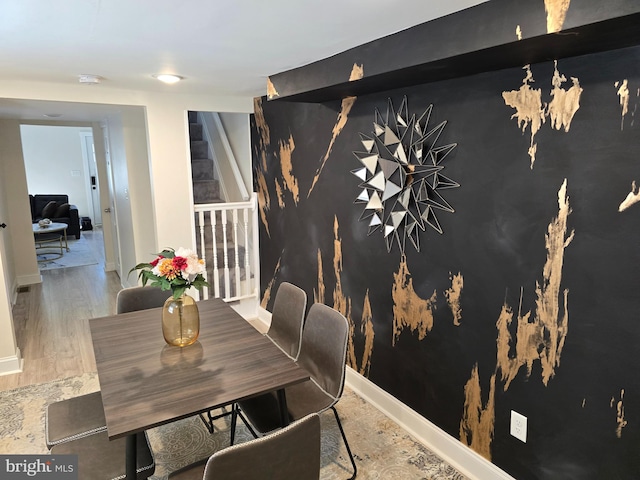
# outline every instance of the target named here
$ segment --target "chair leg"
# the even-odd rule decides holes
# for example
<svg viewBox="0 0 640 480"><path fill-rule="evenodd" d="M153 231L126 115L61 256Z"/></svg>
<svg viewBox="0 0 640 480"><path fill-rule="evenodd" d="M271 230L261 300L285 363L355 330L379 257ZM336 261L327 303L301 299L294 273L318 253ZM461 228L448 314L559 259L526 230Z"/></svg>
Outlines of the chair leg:
<svg viewBox="0 0 640 480"><path fill-rule="evenodd" d="M239 417L243 422L254 438L258 438L258 435L252 427L250 423L247 418L243 415L239 407L238 408L237 412Z"/></svg>
<svg viewBox="0 0 640 480"><path fill-rule="evenodd" d="M237 420L238 411L237 410L238 408L236 404L232 405L230 432L230 445L234 445Z"/></svg>
<svg viewBox="0 0 640 480"><path fill-rule="evenodd" d="M335 406L330 406L333 412L338 426L343 440L351 462L353 469L353 475L347 480L352 480L356 478L357 470L356 464L352 453L350 448L343 428L336 409Z"/></svg>
<svg viewBox="0 0 640 480"><path fill-rule="evenodd" d="M218 419L232 414L233 413L225 410L226 407L223 407L223 412L215 416L212 416L211 411L206 412L208 418L205 418L201 412L199 416L210 434L213 434L215 429L213 422Z"/></svg>
<svg viewBox="0 0 640 480"><path fill-rule="evenodd" d="M214 430L213 421L210 412L207 412L208 419L205 419L205 418L201 412L199 416L202 421L210 434L214 434Z"/></svg>
<svg viewBox="0 0 640 480"><path fill-rule="evenodd" d="M237 404L233 404L232 409L231 416L232 414L231 425L230 442L230 446L234 444L235 438L235 434L237 423L238 416L243 422L254 438L258 438L257 434L251 426L240 410L240 408Z"/></svg>

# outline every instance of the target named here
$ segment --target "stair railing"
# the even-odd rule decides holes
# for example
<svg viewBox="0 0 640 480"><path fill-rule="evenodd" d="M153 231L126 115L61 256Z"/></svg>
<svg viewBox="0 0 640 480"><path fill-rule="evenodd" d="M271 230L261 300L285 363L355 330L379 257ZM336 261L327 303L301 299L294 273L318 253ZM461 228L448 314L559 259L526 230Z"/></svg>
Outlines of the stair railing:
<svg viewBox="0 0 640 480"><path fill-rule="evenodd" d="M211 286L203 289L203 299L213 297L222 298L226 301L233 301L251 298L258 298L259 286L258 227L257 197L254 192L249 201L243 202L200 204L193 205L196 218L196 243L199 257L203 259L207 266L207 280Z"/></svg>

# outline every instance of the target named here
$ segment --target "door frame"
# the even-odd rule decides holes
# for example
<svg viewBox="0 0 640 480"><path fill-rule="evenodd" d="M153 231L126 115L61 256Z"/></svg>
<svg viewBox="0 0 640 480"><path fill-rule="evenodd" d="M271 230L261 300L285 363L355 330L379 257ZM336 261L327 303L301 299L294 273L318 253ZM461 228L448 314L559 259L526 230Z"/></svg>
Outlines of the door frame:
<svg viewBox="0 0 640 480"><path fill-rule="evenodd" d="M85 171L87 199L90 204L93 224L96 226L102 226L102 219L100 197L100 181L95 152L93 132L80 132L81 145ZM92 185L91 178L95 176L95 184Z"/></svg>

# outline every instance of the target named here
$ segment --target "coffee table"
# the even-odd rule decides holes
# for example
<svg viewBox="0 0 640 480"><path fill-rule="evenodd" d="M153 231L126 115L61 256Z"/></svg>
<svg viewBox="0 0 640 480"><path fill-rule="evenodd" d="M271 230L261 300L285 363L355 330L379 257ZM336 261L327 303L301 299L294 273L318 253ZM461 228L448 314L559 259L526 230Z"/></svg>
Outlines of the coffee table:
<svg viewBox="0 0 640 480"><path fill-rule="evenodd" d="M161 308L157 308L93 319L89 320L109 440L127 437L127 479L134 479L136 467L136 433L161 425L268 392L277 391L280 402L282 424L288 423L284 388L308 380L309 373L293 361L220 298L197 301L201 323L199 339L192 345L183 348L166 345L161 330Z"/></svg>
<svg viewBox="0 0 640 480"><path fill-rule="evenodd" d="M38 259L38 262L54 260L60 258L64 255L64 250L69 251L66 231L69 226L65 223L59 223L53 222L44 227L36 223L32 224L32 228L36 245L36 250L55 248L59 248L57 246L42 245L46 243L59 242L59 246L60 252L58 257L46 259ZM40 252L41 254L52 252Z"/></svg>

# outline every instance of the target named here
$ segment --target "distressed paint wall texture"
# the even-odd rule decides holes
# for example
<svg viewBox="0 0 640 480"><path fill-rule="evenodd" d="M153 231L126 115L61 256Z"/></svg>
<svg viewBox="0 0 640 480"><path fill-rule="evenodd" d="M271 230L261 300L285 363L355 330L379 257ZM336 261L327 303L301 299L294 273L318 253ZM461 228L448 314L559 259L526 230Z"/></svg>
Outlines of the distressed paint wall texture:
<svg viewBox="0 0 640 480"><path fill-rule="evenodd" d="M301 286L311 298L341 311L349 321L348 365L517 479L640 479L640 355L636 355L640 337L640 190L640 126L634 117L640 97L640 46L627 49L549 62L317 104L256 99L252 130L254 179L260 202L260 240L263 306L270 310L279 284L285 280ZM441 218L443 234L428 228L420 232L420 252L408 247L403 255L396 244L388 253L382 235L368 235L368 223L360 221L362 205L353 203L363 189L351 171L362 167L351 152L361 149L359 132L371 132L376 108L384 112L389 98L398 106L406 95L410 118L433 103L431 125L447 121L438 143L458 145L446 159L447 174L461 185L446 192L454 213ZM568 1L546 1L549 30L558 30L571 9ZM511 409L528 416L528 439L526 445L508 434Z"/></svg>

